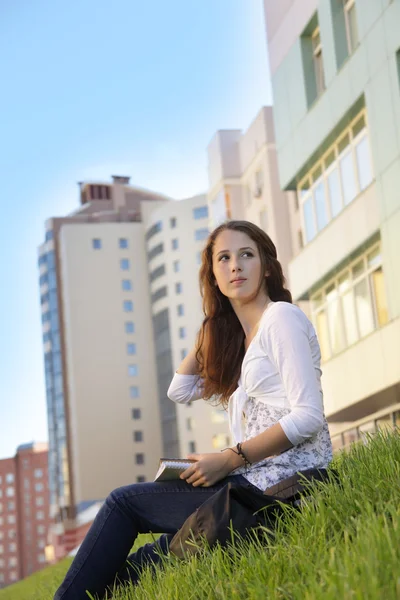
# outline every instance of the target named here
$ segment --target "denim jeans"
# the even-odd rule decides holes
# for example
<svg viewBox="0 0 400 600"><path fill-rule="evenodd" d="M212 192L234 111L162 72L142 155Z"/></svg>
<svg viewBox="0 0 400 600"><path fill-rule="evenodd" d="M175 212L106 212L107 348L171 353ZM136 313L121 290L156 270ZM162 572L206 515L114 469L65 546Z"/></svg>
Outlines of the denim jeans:
<svg viewBox="0 0 400 600"><path fill-rule="evenodd" d="M107 590L116 583L137 582L140 571L146 564L155 564L160 561L159 552L168 553L168 543L187 518L205 501L229 481L254 490L254 486L241 475L231 475L211 487L194 487L183 480L134 484L116 489L106 499L78 551L63 582L54 596L54 600L88 600L87 591L104 599ZM166 534L156 543L146 545L128 557L129 552L138 534L151 532Z"/></svg>

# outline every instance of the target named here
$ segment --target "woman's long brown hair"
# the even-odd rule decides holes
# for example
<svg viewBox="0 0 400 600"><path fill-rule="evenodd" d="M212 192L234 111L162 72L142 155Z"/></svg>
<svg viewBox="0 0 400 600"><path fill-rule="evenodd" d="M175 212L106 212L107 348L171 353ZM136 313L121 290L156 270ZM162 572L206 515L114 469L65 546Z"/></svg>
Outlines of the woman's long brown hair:
<svg viewBox="0 0 400 600"><path fill-rule="evenodd" d="M196 347L196 357L199 364L199 375L204 381L204 392L203 397L208 400L216 399L226 408L230 397L237 387L244 355L244 332L228 298L224 296L215 284L215 278L213 272L213 250L217 236L224 230L230 230L242 232L249 236L256 244L259 252L261 263L261 274L256 296L264 284L269 297L272 301L282 301L293 303L290 291L285 288L285 280L281 266L278 260L275 245L264 231L251 222L234 220L226 222L220 225L210 234L202 254L202 262L199 275L200 283L200 289L203 300L204 319L198 335ZM270 273L265 277L266 272Z"/></svg>

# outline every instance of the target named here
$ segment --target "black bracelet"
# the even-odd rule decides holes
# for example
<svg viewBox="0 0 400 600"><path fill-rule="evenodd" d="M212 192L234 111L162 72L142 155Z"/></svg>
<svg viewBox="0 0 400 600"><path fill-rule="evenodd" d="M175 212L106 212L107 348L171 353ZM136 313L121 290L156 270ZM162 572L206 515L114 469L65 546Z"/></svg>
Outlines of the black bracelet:
<svg viewBox="0 0 400 600"><path fill-rule="evenodd" d="M242 445L239 441L236 446L237 450L237 453L241 456L245 463L246 469L251 466L251 462L250 462L242 449Z"/></svg>

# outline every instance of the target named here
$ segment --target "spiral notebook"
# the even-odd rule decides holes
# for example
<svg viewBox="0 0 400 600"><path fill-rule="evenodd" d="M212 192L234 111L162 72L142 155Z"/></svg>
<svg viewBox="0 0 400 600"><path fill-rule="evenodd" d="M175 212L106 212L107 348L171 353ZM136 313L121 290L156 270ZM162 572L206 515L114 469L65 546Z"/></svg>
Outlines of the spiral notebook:
<svg viewBox="0 0 400 600"><path fill-rule="evenodd" d="M176 459L160 458L159 468L153 481L163 481L179 479L180 474L188 468L192 464L197 461L189 459Z"/></svg>

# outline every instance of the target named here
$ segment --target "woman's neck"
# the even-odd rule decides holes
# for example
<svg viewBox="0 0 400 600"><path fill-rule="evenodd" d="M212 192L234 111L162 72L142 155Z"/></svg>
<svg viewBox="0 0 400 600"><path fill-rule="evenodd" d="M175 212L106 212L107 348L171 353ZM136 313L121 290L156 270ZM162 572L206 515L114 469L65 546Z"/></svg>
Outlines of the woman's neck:
<svg viewBox="0 0 400 600"><path fill-rule="evenodd" d="M246 340L250 340L255 334L257 330L259 322L265 310L271 301L269 297L263 294L262 296L259 296L251 302L246 304L236 305L232 302L232 306L242 326Z"/></svg>

